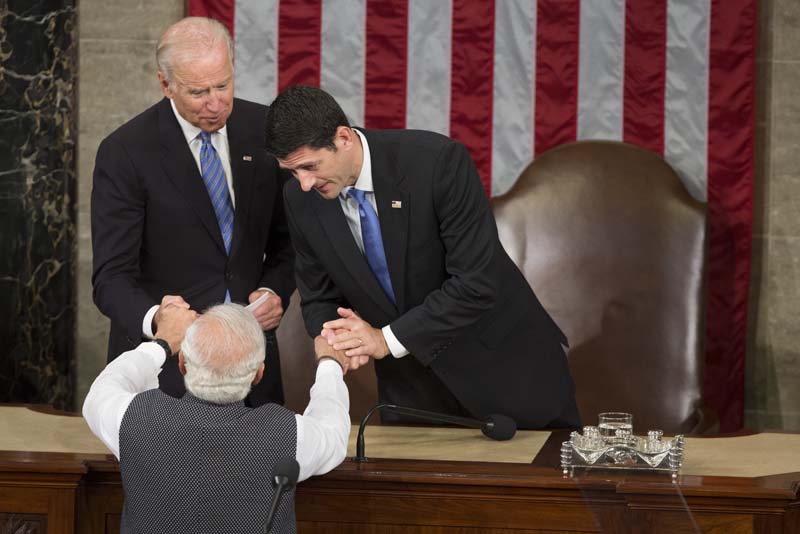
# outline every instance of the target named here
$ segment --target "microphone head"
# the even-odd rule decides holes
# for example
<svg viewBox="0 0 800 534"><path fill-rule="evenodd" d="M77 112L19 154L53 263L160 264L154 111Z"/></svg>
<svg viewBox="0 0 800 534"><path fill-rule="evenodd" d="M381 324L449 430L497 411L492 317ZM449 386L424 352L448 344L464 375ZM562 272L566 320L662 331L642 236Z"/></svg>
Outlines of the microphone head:
<svg viewBox="0 0 800 534"><path fill-rule="evenodd" d="M276 464L273 470L272 475L273 480L276 485L280 483L282 478L285 486L290 487L296 484L299 477L299 472L300 468L299 464L295 458L286 457L279 460Z"/></svg>
<svg viewBox="0 0 800 534"><path fill-rule="evenodd" d="M484 435L492 439L501 441L511 439L515 435L517 427L516 422L511 418L501 414L492 414L487 419L481 430Z"/></svg>

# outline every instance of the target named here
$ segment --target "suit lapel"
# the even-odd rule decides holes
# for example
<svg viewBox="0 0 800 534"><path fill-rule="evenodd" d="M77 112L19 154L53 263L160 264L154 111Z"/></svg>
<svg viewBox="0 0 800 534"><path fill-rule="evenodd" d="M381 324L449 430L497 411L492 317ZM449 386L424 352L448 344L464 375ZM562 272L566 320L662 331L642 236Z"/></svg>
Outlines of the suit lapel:
<svg viewBox="0 0 800 534"><path fill-rule="evenodd" d="M162 166L167 176L180 192L183 198L193 209L210 235L221 251L225 253L224 245L216 216L213 210L206 188L182 131L175 117L169 100L164 98L158 109L160 142L162 146L161 159Z"/></svg>
<svg viewBox="0 0 800 534"><path fill-rule="evenodd" d="M385 253L391 280L397 302L397 309L401 311L405 310L405 292L408 231L409 227L410 197L403 187L404 178L383 145L367 132L363 132L368 140L372 165L373 184Z"/></svg>
<svg viewBox="0 0 800 534"><path fill-rule="evenodd" d="M356 243L350 230L338 199L326 200L312 192L307 194L313 194L316 207L315 211L326 234L334 249L358 285L362 286L364 290L387 315L392 316L397 315L394 306L384 292Z"/></svg>
<svg viewBox="0 0 800 534"><path fill-rule="evenodd" d="M236 204L234 216L234 228L230 256L234 255L242 243L244 232L251 207L253 185L256 162L254 156L258 147L254 147L248 144L247 136L241 129L241 123L238 119L235 106L233 112L227 123L227 131L229 147L230 163ZM250 156L246 161L244 156Z"/></svg>

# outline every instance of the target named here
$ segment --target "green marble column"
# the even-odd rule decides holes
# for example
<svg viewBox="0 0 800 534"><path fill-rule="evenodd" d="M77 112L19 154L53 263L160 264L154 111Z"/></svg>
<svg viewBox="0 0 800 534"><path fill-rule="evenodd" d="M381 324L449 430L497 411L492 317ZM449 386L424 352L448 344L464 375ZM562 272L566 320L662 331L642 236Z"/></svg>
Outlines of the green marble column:
<svg viewBox="0 0 800 534"><path fill-rule="evenodd" d="M0 0L0 210L0 402L47 403L63 409L72 409L73 396L75 304L74 298L75 234L75 147L76 129L75 80L77 56L76 13L74 0Z"/></svg>

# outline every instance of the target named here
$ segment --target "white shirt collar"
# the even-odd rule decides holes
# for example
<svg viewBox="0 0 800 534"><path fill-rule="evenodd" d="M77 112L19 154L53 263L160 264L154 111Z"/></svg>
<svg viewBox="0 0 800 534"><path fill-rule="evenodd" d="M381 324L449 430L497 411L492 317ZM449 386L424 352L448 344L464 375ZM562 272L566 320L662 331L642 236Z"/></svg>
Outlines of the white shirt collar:
<svg viewBox="0 0 800 534"><path fill-rule="evenodd" d="M188 121L181 116L176 107L174 101L170 98L170 103L174 114L179 124L188 144L191 144L197 137L202 130L188 122ZM227 130L226 132L227 124L217 131L212 133L217 133L223 136L227 137Z"/></svg>
<svg viewBox="0 0 800 534"><path fill-rule="evenodd" d="M371 163L371 159L369 147L367 140L363 133L353 127L353 130L359 137L361 141L363 153L363 158L361 170L357 180L353 187L357 189L374 193L373 181ZM346 198L350 187L347 187L342 190L341 194Z"/></svg>

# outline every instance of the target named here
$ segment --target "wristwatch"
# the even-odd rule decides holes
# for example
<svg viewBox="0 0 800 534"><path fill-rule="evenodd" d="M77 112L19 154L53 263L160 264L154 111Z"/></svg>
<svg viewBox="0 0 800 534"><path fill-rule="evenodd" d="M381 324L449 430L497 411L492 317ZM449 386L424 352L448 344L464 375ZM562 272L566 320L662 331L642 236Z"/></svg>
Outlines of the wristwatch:
<svg viewBox="0 0 800 534"><path fill-rule="evenodd" d="M160 346L164 349L166 355L166 359L172 356L172 351L168 342L163 339L157 338L153 338L152 341Z"/></svg>

